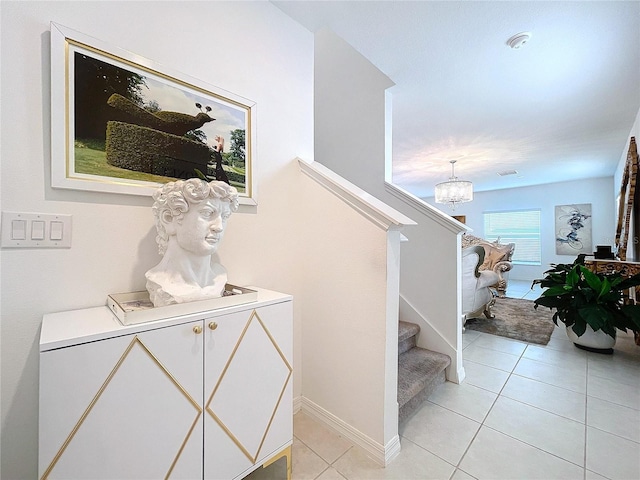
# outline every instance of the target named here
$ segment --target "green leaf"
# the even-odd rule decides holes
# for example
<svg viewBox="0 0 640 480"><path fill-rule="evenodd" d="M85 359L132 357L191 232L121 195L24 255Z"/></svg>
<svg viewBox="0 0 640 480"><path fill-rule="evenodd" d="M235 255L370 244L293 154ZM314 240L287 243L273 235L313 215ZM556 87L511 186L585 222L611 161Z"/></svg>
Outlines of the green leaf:
<svg viewBox="0 0 640 480"><path fill-rule="evenodd" d="M583 265L585 264L586 254L579 254L573 264L574 265Z"/></svg>
<svg viewBox="0 0 640 480"><path fill-rule="evenodd" d="M588 269L586 267L580 266L580 272L587 283L592 289L599 293L602 289L602 281L596 274L592 272Z"/></svg>
<svg viewBox="0 0 640 480"><path fill-rule="evenodd" d="M604 308L599 305L594 305L592 304L579 309L579 313L586 323L588 323L592 328L595 331L599 330L611 323L610 314Z"/></svg>
<svg viewBox="0 0 640 480"><path fill-rule="evenodd" d="M634 331L640 331L640 305L621 305L621 311L628 321L627 323L628 327Z"/></svg>
<svg viewBox="0 0 640 480"><path fill-rule="evenodd" d="M557 285L559 286L555 286L547 288L542 294L543 297L549 297L554 296L571 294L572 292L571 288L565 285Z"/></svg>
<svg viewBox="0 0 640 480"><path fill-rule="evenodd" d="M542 306L550 308L550 309L562 304L560 300L555 297L540 297L534 301L534 305L537 309L537 306Z"/></svg>
<svg viewBox="0 0 640 480"><path fill-rule="evenodd" d="M626 290L624 289L635 287L639 285L640 285L640 273L633 276L626 278L622 279L617 286L617 289L622 290Z"/></svg>
<svg viewBox="0 0 640 480"><path fill-rule="evenodd" d="M602 282L602 287L600 292L599 293L599 297L603 297L611 293L612 288L612 284L611 283L607 277L604 277L604 278Z"/></svg>
<svg viewBox="0 0 640 480"><path fill-rule="evenodd" d="M615 336L616 329L640 332L640 305L624 305L623 301L629 288L640 286L640 274L625 279L620 273L595 273L584 267L584 256L580 255L573 264L552 264L552 268L545 272L545 277L533 283L545 288L539 298L534 301L534 307L543 306L555 311L552 319L557 326L561 321L579 336L583 335L588 325L595 331L600 330L611 336Z"/></svg>
<svg viewBox="0 0 640 480"><path fill-rule="evenodd" d="M577 323L573 324L572 329L577 336L579 337L583 335L585 333L586 329L586 323Z"/></svg>
<svg viewBox="0 0 640 480"><path fill-rule="evenodd" d="M579 266L577 266L571 270L568 274L566 280L567 285L574 287L579 283L580 277L578 273Z"/></svg>

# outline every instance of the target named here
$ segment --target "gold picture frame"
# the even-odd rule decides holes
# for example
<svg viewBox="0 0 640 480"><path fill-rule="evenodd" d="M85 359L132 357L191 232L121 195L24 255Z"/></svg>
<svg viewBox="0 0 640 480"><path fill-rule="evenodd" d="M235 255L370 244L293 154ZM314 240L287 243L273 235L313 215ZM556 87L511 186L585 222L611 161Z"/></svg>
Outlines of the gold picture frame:
<svg viewBox="0 0 640 480"><path fill-rule="evenodd" d="M635 137L631 137L622 179L618 210L618 214L615 241L618 260L626 261L632 222L638 222L640 218L637 214L640 214L640 198L636 194L636 185L639 159ZM632 246L635 258L638 259L640 254L638 242L633 241Z"/></svg>
<svg viewBox="0 0 640 480"><path fill-rule="evenodd" d="M225 180L239 190L240 204L257 205L256 183L253 173L256 153L255 102L170 69L148 59L51 22L51 179L53 188L150 196L164 183L178 179L197 177L202 173L211 179Z"/></svg>

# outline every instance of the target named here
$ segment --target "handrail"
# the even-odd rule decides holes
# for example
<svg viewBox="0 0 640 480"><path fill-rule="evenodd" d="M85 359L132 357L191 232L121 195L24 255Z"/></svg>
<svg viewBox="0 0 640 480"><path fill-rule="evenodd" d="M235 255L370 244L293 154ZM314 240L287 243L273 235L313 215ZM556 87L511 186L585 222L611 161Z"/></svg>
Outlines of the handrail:
<svg viewBox="0 0 640 480"><path fill-rule="evenodd" d="M385 230L396 230L409 225L416 225L416 222L343 178L325 166L315 161L310 162L297 158L301 171L358 211L371 221Z"/></svg>
<svg viewBox="0 0 640 480"><path fill-rule="evenodd" d="M385 190L390 193L438 224L455 233L470 232L474 230L429 204L418 197L395 185L385 181Z"/></svg>

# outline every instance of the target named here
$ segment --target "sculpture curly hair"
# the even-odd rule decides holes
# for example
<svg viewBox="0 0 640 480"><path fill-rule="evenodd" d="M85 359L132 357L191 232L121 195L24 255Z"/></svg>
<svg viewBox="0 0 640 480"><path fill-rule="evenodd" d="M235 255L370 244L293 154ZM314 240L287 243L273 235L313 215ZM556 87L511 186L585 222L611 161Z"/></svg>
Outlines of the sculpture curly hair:
<svg viewBox="0 0 640 480"><path fill-rule="evenodd" d="M221 181L213 181L209 182L196 178L185 180L180 180L168 183L159 188L153 195L154 202L152 209L157 230L156 240L161 256L166 252L169 236L163 222L176 220L180 222L191 205L198 204L210 198L216 198L229 203L231 212L237 211L239 205L237 189Z"/></svg>

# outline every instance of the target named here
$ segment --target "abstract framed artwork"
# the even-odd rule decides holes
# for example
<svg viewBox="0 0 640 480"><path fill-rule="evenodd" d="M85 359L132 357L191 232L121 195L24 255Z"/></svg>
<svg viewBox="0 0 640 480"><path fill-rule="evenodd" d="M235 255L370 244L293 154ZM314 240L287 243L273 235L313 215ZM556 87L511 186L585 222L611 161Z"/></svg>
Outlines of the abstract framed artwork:
<svg viewBox="0 0 640 480"><path fill-rule="evenodd" d="M172 70L140 56L51 22L51 162L52 187L79 190L137 195L152 195L160 185L171 181L201 176L226 181L238 189L241 204L257 205L256 186L253 173L256 149L255 102Z"/></svg>
<svg viewBox="0 0 640 480"><path fill-rule="evenodd" d="M592 221L591 223L592 211L591 204L575 204L567 205L555 206L555 225L556 255L577 255L581 253L589 254L592 253Z"/></svg>

